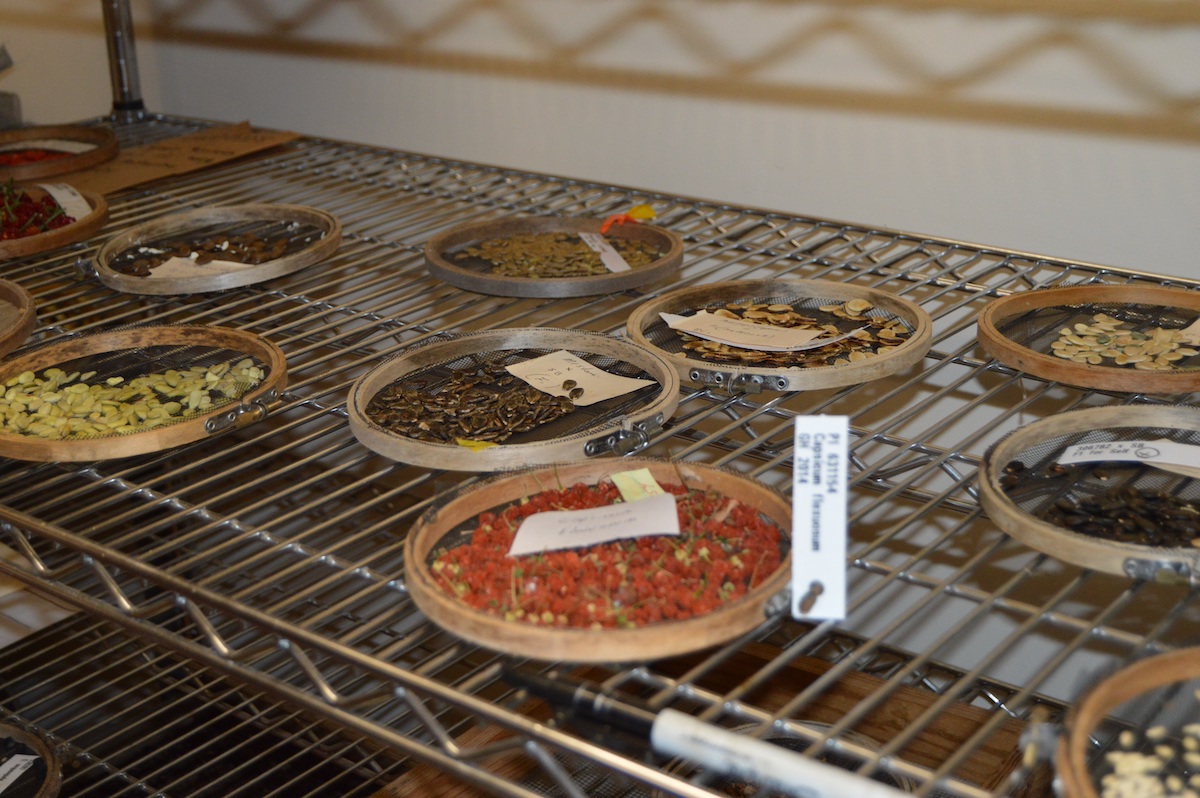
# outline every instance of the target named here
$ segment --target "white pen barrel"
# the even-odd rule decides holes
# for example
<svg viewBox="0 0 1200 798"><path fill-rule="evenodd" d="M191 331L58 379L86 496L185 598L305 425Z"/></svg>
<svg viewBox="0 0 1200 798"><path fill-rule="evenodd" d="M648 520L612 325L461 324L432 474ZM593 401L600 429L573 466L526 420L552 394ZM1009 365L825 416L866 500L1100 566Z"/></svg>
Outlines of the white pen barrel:
<svg viewBox="0 0 1200 798"><path fill-rule="evenodd" d="M711 726L676 710L664 709L659 712L651 730L651 744L658 753L677 756L729 777L742 779L801 798L902 798L907 794L892 787L814 760L781 746L762 740Z"/></svg>

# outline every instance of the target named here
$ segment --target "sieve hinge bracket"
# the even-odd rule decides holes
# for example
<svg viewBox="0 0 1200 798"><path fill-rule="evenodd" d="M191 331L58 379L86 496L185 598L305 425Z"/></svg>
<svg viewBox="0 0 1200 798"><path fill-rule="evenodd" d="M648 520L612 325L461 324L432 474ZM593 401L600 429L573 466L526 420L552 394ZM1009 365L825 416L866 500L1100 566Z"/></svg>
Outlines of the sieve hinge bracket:
<svg viewBox="0 0 1200 798"><path fill-rule="evenodd" d="M602 437L589 440L584 447L584 454L589 457L610 453L626 455L640 451L648 446L650 437L661 430L665 420L663 414L659 413L652 417L638 422L628 422L621 428Z"/></svg>
<svg viewBox="0 0 1200 798"><path fill-rule="evenodd" d="M263 419L268 415L268 404L277 398L276 390L270 390L253 401L239 404L223 412L213 416L206 421L205 428L210 435L246 427Z"/></svg>
<svg viewBox="0 0 1200 798"><path fill-rule="evenodd" d="M1133 579L1164 584L1192 584L1200 580L1200 576L1189 562L1153 560L1131 558L1124 561L1123 568L1126 575Z"/></svg>
<svg viewBox="0 0 1200 798"><path fill-rule="evenodd" d="M789 389L790 381L786 376L766 376L748 373L730 373L693 368L689 373L690 380L703 386L721 388L731 395L757 394L765 390L784 391Z"/></svg>

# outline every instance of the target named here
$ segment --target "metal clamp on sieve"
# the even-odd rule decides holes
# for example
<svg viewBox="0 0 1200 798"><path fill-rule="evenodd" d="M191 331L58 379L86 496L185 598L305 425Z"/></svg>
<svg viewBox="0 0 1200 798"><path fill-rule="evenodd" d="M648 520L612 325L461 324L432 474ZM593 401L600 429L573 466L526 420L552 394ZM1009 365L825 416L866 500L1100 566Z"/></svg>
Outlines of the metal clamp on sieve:
<svg viewBox="0 0 1200 798"><path fill-rule="evenodd" d="M205 424L206 431L211 434L215 434L226 431L245 427L264 419L269 414L268 405L277 399L277 391L271 390L254 401L240 404L226 411L208 419Z"/></svg>
<svg viewBox="0 0 1200 798"><path fill-rule="evenodd" d="M664 416L660 413L643 421L632 423L626 422L622 429L602 437L588 441L584 447L585 456L592 457L611 452L620 455L627 455L640 451L648 446L650 436L662 430Z"/></svg>

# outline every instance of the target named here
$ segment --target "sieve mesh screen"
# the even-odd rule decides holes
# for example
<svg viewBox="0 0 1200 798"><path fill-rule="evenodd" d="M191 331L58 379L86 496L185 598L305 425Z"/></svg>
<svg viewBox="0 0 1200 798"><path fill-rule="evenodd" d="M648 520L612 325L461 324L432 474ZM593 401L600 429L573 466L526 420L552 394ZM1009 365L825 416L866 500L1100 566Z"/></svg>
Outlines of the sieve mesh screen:
<svg viewBox="0 0 1200 798"><path fill-rule="evenodd" d="M1121 330L1146 335L1159 328L1169 330L1185 328L1197 320L1196 312L1185 309L1134 303L1103 302L1042 307L1018 314L997 324L997 330L1010 340L1035 352L1048 355L1053 352L1052 345L1059 340L1061 329L1074 329L1077 324L1092 325L1097 314L1104 314L1122 323ZM1200 368L1200 355L1193 355L1175 361L1172 371L1189 371ZM1135 368L1135 364L1119 364L1110 358L1104 358L1102 365L1115 368Z"/></svg>

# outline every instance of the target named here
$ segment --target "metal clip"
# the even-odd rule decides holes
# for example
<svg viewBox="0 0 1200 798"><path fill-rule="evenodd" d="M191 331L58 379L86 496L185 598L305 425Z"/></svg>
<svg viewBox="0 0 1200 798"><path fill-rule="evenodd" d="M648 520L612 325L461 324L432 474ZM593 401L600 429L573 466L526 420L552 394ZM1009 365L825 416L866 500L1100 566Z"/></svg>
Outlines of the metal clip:
<svg viewBox="0 0 1200 798"><path fill-rule="evenodd" d="M74 264L76 272L80 279L89 280L95 278L97 274L95 263L92 259L85 257L78 257Z"/></svg>
<svg viewBox="0 0 1200 798"><path fill-rule="evenodd" d="M769 619L790 612L791 600L791 589L789 585L773 596L766 601L763 606L763 613L765 617Z"/></svg>
<svg viewBox="0 0 1200 798"><path fill-rule="evenodd" d="M650 436L662 429L665 417L660 413L649 419L635 423L625 422L621 429L602 437L588 441L584 447L585 456L592 457L610 452L620 455L627 455L639 451L648 445Z"/></svg>
<svg viewBox="0 0 1200 798"><path fill-rule="evenodd" d="M209 434L213 434L246 427L265 418L269 412L267 405L276 399L276 391L271 390L254 401L246 403L242 403L208 419L205 424L205 429Z"/></svg>
<svg viewBox="0 0 1200 798"><path fill-rule="evenodd" d="M1195 583L1200 576L1193 569L1190 564L1184 562L1135 559L1131 558L1124 561L1123 568L1126 575L1133 579L1144 581L1156 582L1163 585L1190 584Z"/></svg>
<svg viewBox="0 0 1200 798"><path fill-rule="evenodd" d="M694 368L690 370L689 375L690 380L701 385L722 388L730 395L739 395L756 394L768 389L780 391L788 390L789 380L785 377L763 377L762 375L741 373L735 374L716 371L709 371Z"/></svg>

